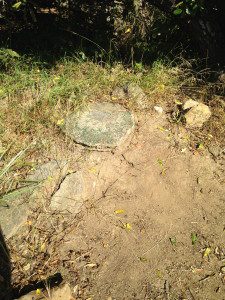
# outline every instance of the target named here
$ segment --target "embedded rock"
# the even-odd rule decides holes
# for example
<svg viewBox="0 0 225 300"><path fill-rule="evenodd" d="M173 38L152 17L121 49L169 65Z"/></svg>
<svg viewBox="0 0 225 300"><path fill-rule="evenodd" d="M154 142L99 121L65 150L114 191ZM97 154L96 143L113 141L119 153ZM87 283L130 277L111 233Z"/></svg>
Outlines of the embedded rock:
<svg viewBox="0 0 225 300"><path fill-rule="evenodd" d="M211 112L208 106L204 104L200 103L199 104L193 107L185 114L186 124L188 127L193 128L201 128L206 121L210 118L211 114Z"/></svg>
<svg viewBox="0 0 225 300"><path fill-rule="evenodd" d="M129 99L136 103L139 109L144 109L148 108L148 98L144 91L143 92L142 88L137 85L133 84L129 84L127 87L127 95Z"/></svg>
<svg viewBox="0 0 225 300"><path fill-rule="evenodd" d="M130 112L120 105L116 104L108 103L95 103L89 105L89 107L82 111L71 115L67 118L65 122L64 129L65 133L72 138L75 142L92 148L105 150L116 147L123 143L132 131L135 125L133 116Z"/></svg>
<svg viewBox="0 0 225 300"><path fill-rule="evenodd" d="M29 206L27 202L24 198L18 197L20 198L15 198L9 201L5 201L6 205L9 205L7 206L0 206L0 219L1 219L0 223L3 235L4 235L6 239L10 238L17 233L17 232L21 227L22 226L26 224L27 219L29 212Z"/></svg>
<svg viewBox="0 0 225 300"><path fill-rule="evenodd" d="M69 212L75 214L79 213L80 210L85 198L85 194L84 181L82 174L79 170L78 172L67 175L66 177L61 184L60 187L53 196L51 200L50 209L62 212Z"/></svg>
<svg viewBox="0 0 225 300"><path fill-rule="evenodd" d="M62 161L52 160L42 165L37 167L27 178L27 185L19 189L13 194L9 194L3 197L0 201L0 223L3 234L7 240L8 239L17 234L26 224L28 217L31 212L31 208L40 205L41 201L40 183L45 182L48 178L52 178L54 176L58 179L65 175L68 165L66 161ZM52 190L54 190L54 182L51 182Z"/></svg>
<svg viewBox="0 0 225 300"><path fill-rule="evenodd" d="M186 101L183 106L183 110L186 110L198 105L200 103L191 99L190 99Z"/></svg>
<svg viewBox="0 0 225 300"><path fill-rule="evenodd" d="M154 109L157 113L162 114L163 112L163 108L159 106L154 106Z"/></svg>
<svg viewBox="0 0 225 300"><path fill-rule="evenodd" d="M112 100L120 100L125 99L127 98L127 94L125 89L124 87L120 87L118 86L114 88L111 94L112 98Z"/></svg>
<svg viewBox="0 0 225 300"><path fill-rule="evenodd" d="M68 162L67 161L57 160L52 160L50 161L45 163L39 166L35 169L33 173L28 176L28 180L40 182L56 175L60 175L64 176L68 166Z"/></svg>

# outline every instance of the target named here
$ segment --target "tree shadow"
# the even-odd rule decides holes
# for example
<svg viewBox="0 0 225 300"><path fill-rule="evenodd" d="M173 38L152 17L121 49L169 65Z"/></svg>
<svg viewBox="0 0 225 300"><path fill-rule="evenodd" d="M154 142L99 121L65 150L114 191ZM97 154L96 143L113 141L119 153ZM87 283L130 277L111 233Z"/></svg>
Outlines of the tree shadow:
<svg viewBox="0 0 225 300"><path fill-rule="evenodd" d="M42 9L36 15L36 22L23 22L22 12L17 12L15 20L17 26L9 26L8 28L0 18L0 47L12 49L22 55L31 56L51 67L61 58L65 56L73 56L80 52L84 53L86 57L97 62L103 62L112 63L116 61L121 61L128 65L133 64L134 61L140 61L150 65L156 59L160 57L168 56L169 48L174 50L174 39L176 39L176 47L179 48L178 35L166 38L166 44L163 37L160 41L160 34L155 38L150 31L147 38L143 40L139 40L139 34L136 27L133 34L125 33L125 28L115 30L114 21L116 14L113 10L115 8L112 0L108 1L103 1L77 0L77 5L70 11L69 16L65 17L61 16L53 10ZM122 23L124 27L129 18L129 13L128 8L124 8L123 12L116 22ZM163 25L158 24L160 31L164 31L167 36L167 23ZM110 4L113 9L109 10ZM133 1L126 1L131 3ZM81 6L86 7L82 9ZM179 51L178 49L173 51Z"/></svg>
<svg viewBox="0 0 225 300"><path fill-rule="evenodd" d="M54 65L57 60L62 57L76 54L76 52L84 52L85 56L91 59L98 57L100 61L121 61L128 65L133 65L134 61L150 65L157 59L169 59L173 62L176 57L181 55L186 59L205 57L204 61L200 68L207 68L218 64L222 67L224 63L224 39L225 23L223 17L225 8L223 4L218 4L218 9L207 4L212 15L209 19L212 26L218 17L218 23L213 32L206 26L201 25L203 19L193 18L179 18L170 12L171 3L166 7L158 1L141 1L142 14L137 14L137 8L133 0L122 1L104 0L76 0L66 1L38 0L36 1L24 1L28 5L21 5L26 9L11 10L4 17L0 17L0 47L13 49L21 54L37 56L38 61L48 62L49 66ZM218 43L210 41L217 36ZM203 24L208 24L207 17ZM205 34L206 27L210 34ZM64 6L63 2L68 3Z"/></svg>
<svg viewBox="0 0 225 300"><path fill-rule="evenodd" d="M61 57L73 55L81 51L86 53L84 54L92 59L97 53L102 51L100 50L107 52L112 38L111 25L106 20L106 15L91 18L91 13L82 13L82 11L78 9L70 19L66 18L60 18L58 15L51 12L38 13L36 16L36 23L24 23L24 26L20 25L18 29L5 26L0 22L0 47L12 49L21 54L36 57L40 61L45 62L50 66L55 64ZM21 20L21 15L16 18Z"/></svg>
<svg viewBox="0 0 225 300"><path fill-rule="evenodd" d="M10 253L5 241L1 228L0 229L0 300L9 300L16 299L32 291L34 291L39 288L41 289L45 289L47 284L50 288L52 288L60 285L60 284L63 280L63 279L60 273L56 273L45 280L39 281L34 281L29 283L25 286L23 286L13 287L13 285L11 279L11 270Z"/></svg>
<svg viewBox="0 0 225 300"><path fill-rule="evenodd" d="M0 229L0 299L3 300L11 300L12 298L11 278L11 270L10 255L9 250L5 242L3 234L1 228Z"/></svg>

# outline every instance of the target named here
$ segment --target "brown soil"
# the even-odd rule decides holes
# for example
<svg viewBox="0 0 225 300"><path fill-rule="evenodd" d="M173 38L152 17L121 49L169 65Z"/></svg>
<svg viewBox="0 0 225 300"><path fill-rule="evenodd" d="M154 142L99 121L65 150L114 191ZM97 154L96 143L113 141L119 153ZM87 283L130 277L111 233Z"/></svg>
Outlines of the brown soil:
<svg viewBox="0 0 225 300"><path fill-rule="evenodd" d="M215 159L205 150L197 150L190 147L189 133L181 126L175 126L169 123L164 116L150 113L137 114L137 129L128 144L112 152L89 151L81 147L62 149L57 154L56 159L68 157L72 169L81 169L90 174L90 182L93 186L94 190L90 199L86 201L80 214L75 217L68 215L51 215L46 205L32 213L29 233L23 241L23 246L17 247L21 237L10 241L15 264L17 254L22 253L27 245L34 244L38 233L45 242L47 252L35 256L39 262L35 264L29 277L24 270L18 271L18 265L14 267L13 276L15 284L26 278L27 282L43 275L61 272L64 280L70 283L75 299L109 300L156 299L225 300L225 277L220 268L225 265L225 221L222 154ZM50 155L56 154L52 147ZM83 157L79 161L76 157Z"/></svg>

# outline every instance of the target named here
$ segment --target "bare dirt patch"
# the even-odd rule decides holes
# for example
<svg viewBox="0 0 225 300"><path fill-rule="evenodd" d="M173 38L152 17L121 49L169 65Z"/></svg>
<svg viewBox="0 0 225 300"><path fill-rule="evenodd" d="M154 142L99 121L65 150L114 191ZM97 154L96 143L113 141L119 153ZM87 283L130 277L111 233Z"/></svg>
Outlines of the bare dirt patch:
<svg viewBox="0 0 225 300"><path fill-rule="evenodd" d="M64 280L70 283L75 299L111 299L115 300L130 299L194 299L223 300L225 293L225 275L220 269L225 265L224 230L225 211L224 207L223 168L207 151L195 150L189 146L188 133L183 127L175 127L168 122L165 116L149 113L136 113L136 130L129 143L121 148L108 152L90 151L82 147L68 148L58 152L57 157L53 157L55 150L50 151L52 158L68 157L71 170L83 170L90 174L90 184L94 185L93 194L84 204L80 213L75 216L71 214L52 214L48 208L49 194L45 198L45 205L41 208L36 209L30 217L30 222L24 230L25 239L21 235L13 238L10 242L13 259L13 280L15 285L19 285L23 281L36 280L60 271ZM18 268L19 262L24 265L29 259L33 261L31 268ZM33 257L29 256L32 248ZM17 261L18 255L24 253Z"/></svg>

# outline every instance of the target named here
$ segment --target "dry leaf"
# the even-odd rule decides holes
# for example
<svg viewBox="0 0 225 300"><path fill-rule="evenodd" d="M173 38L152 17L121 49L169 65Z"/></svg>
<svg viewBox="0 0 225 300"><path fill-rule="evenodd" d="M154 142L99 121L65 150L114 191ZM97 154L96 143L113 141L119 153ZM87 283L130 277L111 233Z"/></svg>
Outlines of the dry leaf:
<svg viewBox="0 0 225 300"><path fill-rule="evenodd" d="M64 124L65 120L63 119L59 119L61 120L58 120L56 124L59 126L62 126Z"/></svg>
<svg viewBox="0 0 225 300"><path fill-rule="evenodd" d="M117 209L119 210L115 210L115 214L123 214L125 211L122 209Z"/></svg>
<svg viewBox="0 0 225 300"><path fill-rule="evenodd" d="M131 224L129 223L125 223L124 226L127 230L131 230L132 228Z"/></svg>
<svg viewBox="0 0 225 300"><path fill-rule="evenodd" d="M208 257L211 251L211 249L207 247L204 252L204 256L203 254L204 257Z"/></svg>
<svg viewBox="0 0 225 300"><path fill-rule="evenodd" d="M45 243L43 243L40 248L41 253L42 252L45 252L46 248L46 247Z"/></svg>
<svg viewBox="0 0 225 300"><path fill-rule="evenodd" d="M131 32L131 28L126 28L128 29L124 32L126 33L130 33Z"/></svg>
<svg viewBox="0 0 225 300"><path fill-rule="evenodd" d="M94 167L93 167L89 169L89 172L95 174L98 172L96 168Z"/></svg>
<svg viewBox="0 0 225 300"><path fill-rule="evenodd" d="M40 295L41 293L41 289L37 289L36 292L37 295Z"/></svg>
<svg viewBox="0 0 225 300"><path fill-rule="evenodd" d="M182 102L178 100L175 100L175 104L180 105L182 105Z"/></svg>

